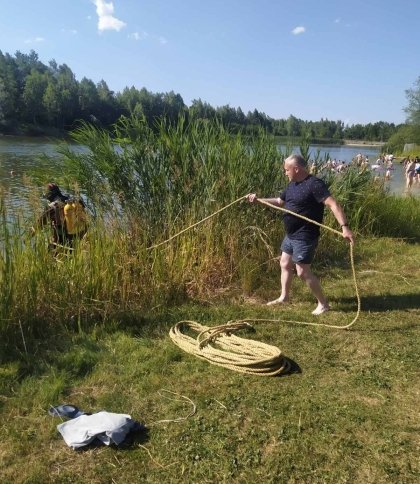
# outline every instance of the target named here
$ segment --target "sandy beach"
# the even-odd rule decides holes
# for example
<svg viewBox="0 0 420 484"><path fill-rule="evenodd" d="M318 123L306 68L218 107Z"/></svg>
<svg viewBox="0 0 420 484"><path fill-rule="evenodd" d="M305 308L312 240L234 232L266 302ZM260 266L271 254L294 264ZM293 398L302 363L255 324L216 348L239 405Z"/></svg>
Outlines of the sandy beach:
<svg viewBox="0 0 420 484"><path fill-rule="evenodd" d="M386 143L385 142L375 141L355 140L343 140L345 145L350 146L362 146L360 147L367 146L380 147L385 145Z"/></svg>

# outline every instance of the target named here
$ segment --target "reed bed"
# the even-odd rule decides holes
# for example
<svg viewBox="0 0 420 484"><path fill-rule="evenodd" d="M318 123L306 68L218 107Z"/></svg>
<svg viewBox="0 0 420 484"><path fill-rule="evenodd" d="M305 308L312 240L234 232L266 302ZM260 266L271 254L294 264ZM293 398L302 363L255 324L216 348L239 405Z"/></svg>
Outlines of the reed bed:
<svg viewBox="0 0 420 484"><path fill-rule="evenodd" d="M240 134L233 136L221 124L198 121L190 123L182 118L176 123L161 121L152 129L140 118L124 118L109 132L84 124L73 133L73 140L87 149L77 151L70 145L63 145L60 151L64 161L63 174L59 183L82 192L88 201L91 217L89 235L70 253L53 254L48 249L47 232L40 232L31 239L28 229L41 205L33 203L33 214L12 213L4 196L0 202L1 257L0 262L0 334L2 338L2 358L13 349L24 353L26 340L67 329L88 330L98 323L107 324L156 307L169 307L192 298L209 299L220 289L229 287L250 294L271 275L279 276L274 260L283 229L279 212L241 202L159 248L149 249L250 192L275 197L286 183L282 168L285 153L280 153L274 140L263 131L253 138L246 138ZM390 197L369 175L354 168L348 170L341 176L327 179L333 193L344 206L352 228L361 235L379 235L419 238L419 200ZM348 247L328 232L324 232L317 264L345 258ZM325 222L334 226L334 219L329 214Z"/></svg>

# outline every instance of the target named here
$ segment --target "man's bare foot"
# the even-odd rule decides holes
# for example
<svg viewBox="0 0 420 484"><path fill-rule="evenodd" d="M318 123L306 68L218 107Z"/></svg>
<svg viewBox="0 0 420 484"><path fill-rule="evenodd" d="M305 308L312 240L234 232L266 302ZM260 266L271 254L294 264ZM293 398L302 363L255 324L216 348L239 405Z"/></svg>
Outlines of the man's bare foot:
<svg viewBox="0 0 420 484"><path fill-rule="evenodd" d="M312 314L315 315L319 315L324 313L330 310L330 306L328 304L322 305L324 304L318 304L318 305L314 311L312 311Z"/></svg>
<svg viewBox="0 0 420 484"><path fill-rule="evenodd" d="M271 306L279 304L284 304L288 302L288 299L281 296L280 297L276 299L266 303L267 306Z"/></svg>

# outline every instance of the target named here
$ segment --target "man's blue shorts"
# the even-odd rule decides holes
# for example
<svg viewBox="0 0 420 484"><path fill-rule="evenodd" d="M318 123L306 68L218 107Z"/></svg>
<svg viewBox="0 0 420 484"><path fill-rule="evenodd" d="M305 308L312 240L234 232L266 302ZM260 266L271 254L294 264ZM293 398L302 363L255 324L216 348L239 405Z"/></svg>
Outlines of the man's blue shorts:
<svg viewBox="0 0 420 484"><path fill-rule="evenodd" d="M295 264L297 263L310 264L313 260L318 243L318 238L310 240L297 240L291 239L286 235L281 245L281 251L292 256L292 260Z"/></svg>

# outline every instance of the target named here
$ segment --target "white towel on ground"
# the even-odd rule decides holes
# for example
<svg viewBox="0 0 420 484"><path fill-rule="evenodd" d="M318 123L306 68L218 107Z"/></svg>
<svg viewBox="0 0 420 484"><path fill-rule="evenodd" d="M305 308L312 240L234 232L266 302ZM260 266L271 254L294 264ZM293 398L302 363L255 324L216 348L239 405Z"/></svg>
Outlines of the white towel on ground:
<svg viewBox="0 0 420 484"><path fill-rule="evenodd" d="M89 415L83 415L58 425L57 428L63 437L67 445L75 449L84 446L88 444L97 438L107 445L114 443L118 445L123 442L129 431L136 426L136 422L132 420L130 415L113 413L103 411Z"/></svg>

